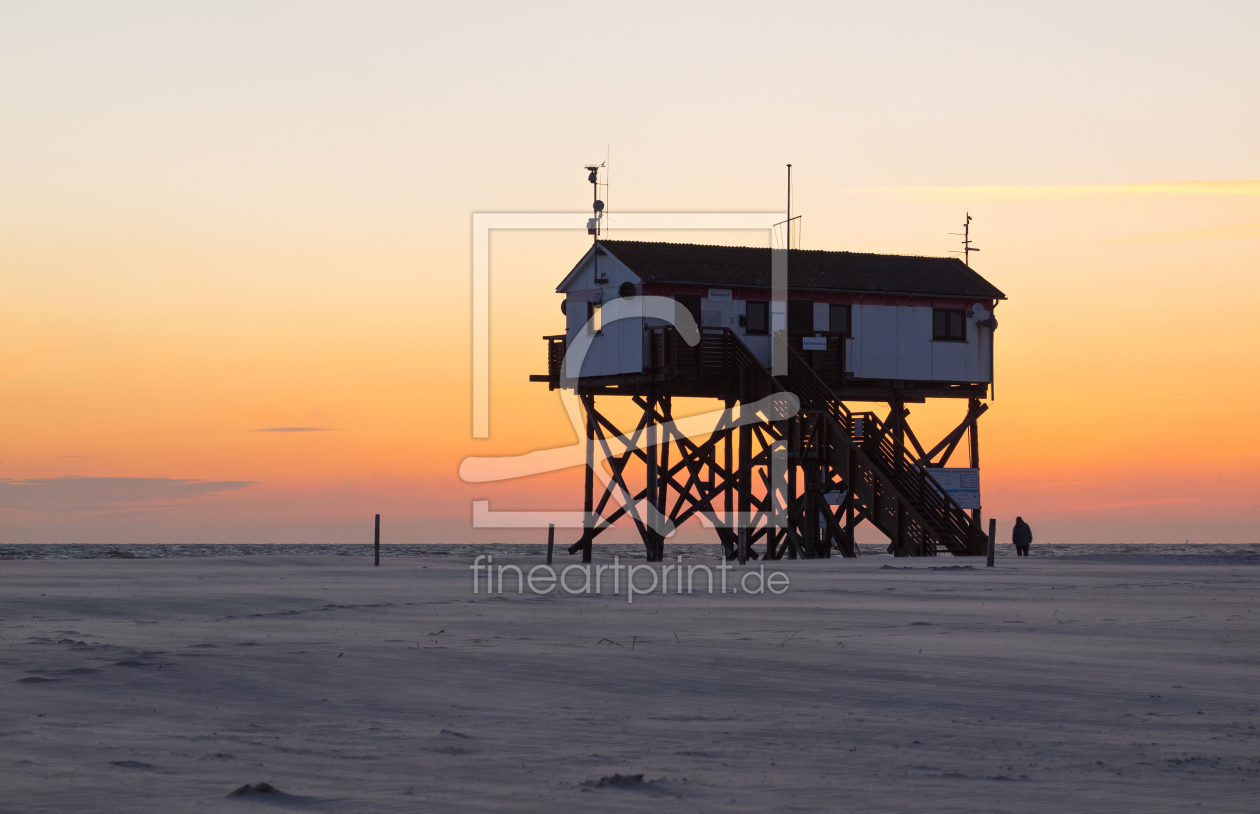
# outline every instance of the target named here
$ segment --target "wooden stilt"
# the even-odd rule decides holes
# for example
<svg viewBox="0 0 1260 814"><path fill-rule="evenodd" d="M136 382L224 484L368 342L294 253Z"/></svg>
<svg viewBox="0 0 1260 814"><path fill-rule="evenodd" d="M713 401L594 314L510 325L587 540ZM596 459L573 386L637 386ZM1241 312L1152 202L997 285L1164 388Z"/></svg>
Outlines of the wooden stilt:
<svg viewBox="0 0 1260 814"><path fill-rule="evenodd" d="M980 467L978 432L978 421L973 419L969 428L970 456L970 467L976 469ZM982 527L981 508L971 509L972 522L978 528ZM980 408L980 401L973 397L969 402L969 414L975 415Z"/></svg>
<svg viewBox="0 0 1260 814"><path fill-rule="evenodd" d="M659 439L660 461L658 472L668 473L670 469L670 438L662 432L663 437ZM668 492L669 478L660 476L657 499L657 508L662 515L666 515L668 507ZM664 552L665 534L660 532L657 536L657 549L655 553L655 561L664 561ZM672 399L668 396L660 396L659 400L662 414L667 417L672 415Z"/></svg>
<svg viewBox="0 0 1260 814"><path fill-rule="evenodd" d="M851 451L847 457L847 461L845 482L846 486L845 505L845 532L848 549L845 556L856 556L858 551L855 542L854 494L856 486L856 469Z"/></svg>
<svg viewBox="0 0 1260 814"><path fill-rule="evenodd" d="M737 512L738 545L737 550L737 561L742 565L747 563L748 555L752 479L751 462L752 426L746 421L742 420L749 401L749 390L746 372L742 367L739 372L740 386L740 404L741 422L738 432L739 437L738 450L738 484L739 492Z"/></svg>
<svg viewBox="0 0 1260 814"><path fill-rule="evenodd" d="M735 554L732 542L736 528L734 512L734 489L733 480L730 476L734 471L734 452L733 448L734 436L733 428L728 421L724 434L723 444L724 468L727 475L726 485L724 489L724 515L727 533L722 538L727 560L731 559ZM725 402L725 408L728 417L733 417L733 411L736 400L728 398Z"/></svg>
<svg viewBox="0 0 1260 814"><path fill-rule="evenodd" d="M739 545L737 559L740 564L746 564L748 556L748 538L751 515L752 468L751 463L752 426L745 424L739 427L739 468L738 472L739 494L737 516Z"/></svg>
<svg viewBox="0 0 1260 814"><path fill-rule="evenodd" d="M819 519L817 504L818 496L816 475L817 466L811 463L804 468L805 484L805 489L803 497L804 507L804 549L803 556L807 559L817 558L817 553L819 530Z"/></svg>
<svg viewBox="0 0 1260 814"><path fill-rule="evenodd" d="M645 489L647 506L660 510L656 500L660 487L657 441L656 401L656 388L651 388L647 399L646 450L646 476ZM656 561L656 554L658 533L650 522L649 529L645 543L647 561L652 562Z"/></svg>
<svg viewBox="0 0 1260 814"><path fill-rule="evenodd" d="M594 521L594 454L596 421L595 416L595 399L593 395L587 395L582 398L586 409L586 462L584 488L584 526L582 542L582 563L592 562Z"/></svg>
<svg viewBox="0 0 1260 814"><path fill-rule="evenodd" d="M895 507L894 534L892 543L894 556L900 557L906 556L907 552L903 546L903 514L900 500L895 500Z"/></svg>
<svg viewBox="0 0 1260 814"><path fill-rule="evenodd" d="M797 495L798 483L797 473L798 467L797 461L789 457L786 479L787 483L785 509L787 520L782 549L786 549L791 558L795 552L789 541L792 531L793 518L798 516L800 509L800 500ZM780 559L784 552L783 550L767 551L767 559Z"/></svg>

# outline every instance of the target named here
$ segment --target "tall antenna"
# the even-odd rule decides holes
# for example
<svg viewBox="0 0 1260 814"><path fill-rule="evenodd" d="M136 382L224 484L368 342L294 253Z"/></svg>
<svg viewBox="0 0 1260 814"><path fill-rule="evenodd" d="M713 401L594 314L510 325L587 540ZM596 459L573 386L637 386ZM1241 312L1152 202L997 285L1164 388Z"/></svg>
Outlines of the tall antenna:
<svg viewBox="0 0 1260 814"><path fill-rule="evenodd" d="M792 222L801 218L798 214L794 219L791 214L791 206L792 202L791 189L791 175L792 163L787 165L787 220L774 224L774 226L785 225L785 246L790 251L792 247L791 231L792 227Z"/></svg>
<svg viewBox="0 0 1260 814"><path fill-rule="evenodd" d="M950 252L954 254L962 254L964 259L965 265L969 266L969 253L981 251L978 248L970 246L971 242L969 238L969 227L972 217L967 212L964 224L964 233L950 233L951 235L965 237L962 242L963 250Z"/></svg>
<svg viewBox="0 0 1260 814"><path fill-rule="evenodd" d="M588 181L592 184L593 198L593 217L588 220L588 234L592 236L597 240L599 236L603 211L605 207L604 202L599 199L599 181L598 176L599 170L605 166L606 162L599 165L588 165L584 168L589 172Z"/></svg>

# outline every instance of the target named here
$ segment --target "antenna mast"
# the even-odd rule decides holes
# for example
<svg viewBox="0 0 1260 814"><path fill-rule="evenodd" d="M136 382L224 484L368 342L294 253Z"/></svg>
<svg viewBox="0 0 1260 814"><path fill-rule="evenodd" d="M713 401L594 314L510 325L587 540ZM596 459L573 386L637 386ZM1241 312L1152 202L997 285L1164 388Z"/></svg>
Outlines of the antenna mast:
<svg viewBox="0 0 1260 814"><path fill-rule="evenodd" d="M792 201L791 192L791 164L787 164L788 181L787 190L787 220L774 224L774 226L785 225L785 247L790 251L792 247L792 241L791 234L792 222L801 218L798 214L794 219L791 214L791 205Z"/></svg>
<svg viewBox="0 0 1260 814"><path fill-rule="evenodd" d="M599 165L588 165L584 168L589 172L588 181L592 184L593 196L593 217L587 220L588 234L592 236L597 240L599 236L603 211L605 207L604 202L599 199L599 181L598 176L599 170L605 166L606 162Z"/></svg>
<svg viewBox="0 0 1260 814"><path fill-rule="evenodd" d="M963 233L949 233L955 236L960 236L964 237L962 244L964 248L960 251L950 252L956 254L963 254L965 265L969 266L969 257L970 253L980 251L980 249L973 247L969 238L969 227L972 217L967 213L965 219Z"/></svg>

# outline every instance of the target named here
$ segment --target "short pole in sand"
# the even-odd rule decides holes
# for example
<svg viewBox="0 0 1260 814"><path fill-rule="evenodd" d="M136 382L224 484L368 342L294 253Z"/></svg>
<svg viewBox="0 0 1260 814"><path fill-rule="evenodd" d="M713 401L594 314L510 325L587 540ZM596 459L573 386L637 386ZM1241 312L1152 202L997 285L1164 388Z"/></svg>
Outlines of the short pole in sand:
<svg viewBox="0 0 1260 814"><path fill-rule="evenodd" d="M546 553L546 564L550 566L552 563L554 543L554 524L549 524L548 539Z"/></svg>
<svg viewBox="0 0 1260 814"><path fill-rule="evenodd" d="M994 563L996 542L996 519L990 517L987 545L987 558L986 567L994 567Z"/></svg>
<svg viewBox="0 0 1260 814"><path fill-rule="evenodd" d="M374 553L374 565L379 567L380 563L380 514L375 514L375 530Z"/></svg>

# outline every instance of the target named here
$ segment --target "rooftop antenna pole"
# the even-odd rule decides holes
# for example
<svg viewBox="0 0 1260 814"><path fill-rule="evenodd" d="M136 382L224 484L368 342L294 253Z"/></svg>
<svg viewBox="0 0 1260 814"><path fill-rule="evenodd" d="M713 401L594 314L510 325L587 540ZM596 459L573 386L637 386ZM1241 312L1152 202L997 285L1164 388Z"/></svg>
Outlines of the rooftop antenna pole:
<svg viewBox="0 0 1260 814"><path fill-rule="evenodd" d="M969 266L969 253L981 251L979 249L971 246L971 242L969 238L969 225L972 218L967 212L964 224L964 233L949 233L956 236L964 236L962 243L964 248L961 252L950 252L956 254L963 253L965 265Z"/></svg>
<svg viewBox="0 0 1260 814"><path fill-rule="evenodd" d="M969 236L969 226L971 219L970 213L966 213L966 217L964 225L964 255L965 265L969 266L970 243Z"/></svg>
<svg viewBox="0 0 1260 814"><path fill-rule="evenodd" d="M606 204L598 198L599 190L598 173L600 168L605 166L606 162L599 165L588 165L584 168L589 172L588 181L592 184L593 196L593 217L588 220L588 234L594 237L597 242L599 236L601 217Z"/></svg>
<svg viewBox="0 0 1260 814"><path fill-rule="evenodd" d="M791 225L793 220L799 220L801 216L791 217L791 164L787 164L788 172L788 189L787 212L787 220L773 224L772 229L780 225L785 225L785 248L791 250ZM773 246L773 233L771 239Z"/></svg>

